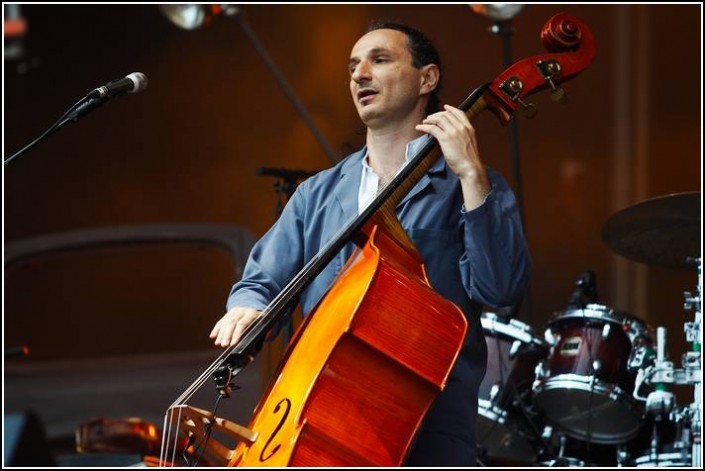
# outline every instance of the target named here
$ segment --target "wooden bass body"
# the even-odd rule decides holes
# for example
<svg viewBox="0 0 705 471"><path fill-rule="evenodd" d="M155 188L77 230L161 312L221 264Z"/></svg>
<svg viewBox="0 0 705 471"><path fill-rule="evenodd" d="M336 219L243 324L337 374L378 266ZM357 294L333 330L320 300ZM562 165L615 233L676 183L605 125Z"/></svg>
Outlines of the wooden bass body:
<svg viewBox="0 0 705 471"><path fill-rule="evenodd" d="M400 466L426 412L442 389L464 341L467 328L466 318L459 308L433 291L429 284L416 251L405 248L375 226L366 245L353 254L335 284L301 326L256 410L249 428L259 435L253 444L239 443L229 466Z"/></svg>

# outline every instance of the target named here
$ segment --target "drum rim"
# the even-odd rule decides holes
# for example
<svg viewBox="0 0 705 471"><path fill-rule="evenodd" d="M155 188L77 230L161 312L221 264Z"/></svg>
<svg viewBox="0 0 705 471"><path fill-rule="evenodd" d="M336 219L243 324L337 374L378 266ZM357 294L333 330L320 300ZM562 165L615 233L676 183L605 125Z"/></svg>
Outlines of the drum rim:
<svg viewBox="0 0 705 471"><path fill-rule="evenodd" d="M627 328L625 332L633 344L636 337L643 336L652 338L648 324L632 314L625 311L621 311L615 310L605 305L597 304L589 304L584 308L578 308L555 312L547 324L547 333L555 328L565 321L576 319L600 320L623 327Z"/></svg>
<svg viewBox="0 0 705 471"><path fill-rule="evenodd" d="M587 440L586 433L581 428L567 427L560 418L556 418L549 414L546 409L539 406L542 391L565 389L556 387L557 382L567 383L573 387L566 388L590 393L590 386L585 384L591 381L588 377L572 374L562 374L551 378L535 381L532 389L534 394L533 401L544 414L546 420L560 429L568 435L579 440ZM636 412L634 419L635 426L630 428L627 432L619 434L609 433L602 434L597 431L591 432L592 439L590 443L603 444L615 444L630 440L638 434L641 427L641 419L642 413L638 407L638 402L628 395L618 386L608 386L600 380L596 380L592 392L597 394L597 386L603 391L615 392L625 399L622 403L627 405L630 412ZM603 397L610 394L599 394Z"/></svg>
<svg viewBox="0 0 705 471"><path fill-rule="evenodd" d="M576 318L583 319L588 318L604 320L620 325L626 320L631 320L636 318L632 315L624 311L619 311L602 304L589 304L582 308L573 308L555 312L548 324L559 322L564 319L571 319Z"/></svg>
<svg viewBox="0 0 705 471"><path fill-rule="evenodd" d="M566 373L542 379L535 380L532 388L534 396L538 396L541 392L556 389L575 389L586 392L596 393L604 396L619 395L618 401L622 396L633 406L638 403L618 385L614 386L601 380L597 379L593 380L591 376L578 375L573 373ZM568 387L557 386L555 383L567 383Z"/></svg>

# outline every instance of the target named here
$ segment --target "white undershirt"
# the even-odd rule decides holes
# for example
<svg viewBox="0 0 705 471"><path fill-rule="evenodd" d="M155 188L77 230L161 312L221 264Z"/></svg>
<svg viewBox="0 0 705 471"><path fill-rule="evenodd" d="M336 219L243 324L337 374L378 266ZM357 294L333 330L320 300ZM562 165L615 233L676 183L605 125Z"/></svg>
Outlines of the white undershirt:
<svg viewBox="0 0 705 471"><path fill-rule="evenodd" d="M369 165L368 160L368 152L362 160L362 167L361 178L358 196L358 213L361 213L364 209L373 199L378 194L379 181L379 177ZM430 135L424 135L407 143L405 154L405 161L396 173L398 174L428 139Z"/></svg>

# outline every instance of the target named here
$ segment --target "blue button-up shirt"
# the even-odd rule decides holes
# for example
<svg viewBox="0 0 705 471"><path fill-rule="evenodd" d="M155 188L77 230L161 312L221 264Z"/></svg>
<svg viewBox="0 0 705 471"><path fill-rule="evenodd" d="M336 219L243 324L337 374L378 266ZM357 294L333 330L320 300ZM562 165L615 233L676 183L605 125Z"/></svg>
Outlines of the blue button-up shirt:
<svg viewBox="0 0 705 471"><path fill-rule="evenodd" d="M480 320L481 306L506 307L516 303L523 294L528 279L529 255L514 195L501 175L492 169L487 169L492 191L481 206L470 211L463 211L463 197L459 180L440 157L399 204L396 211L402 225L422 255L429 280L436 291L459 306L465 313L470 323L468 340L476 339L481 361L484 350ZM358 214L358 195L366 149L362 148L332 168L319 173L300 184L278 220L254 246L246 265L242 279L234 285L227 303L227 309L237 306L264 309L301 268L345 225ZM304 315L311 311L325 293L355 247L350 242L302 294L300 300Z"/></svg>
<svg viewBox="0 0 705 471"><path fill-rule="evenodd" d="M529 270L529 255L514 195L501 175L492 169L487 169L492 189L482 205L468 212L463 209L463 197L459 180L441 156L396 207L397 217L421 254L429 281L437 292L460 307L468 319L469 326L464 346L451 372L446 387L424 419L423 432L454 436L460 440L462 453L467 454L469 464L475 452L475 428L479 387L486 370L487 350L480 320L482 306L507 307L519 301L526 287ZM367 153L365 147L332 168L318 173L299 186L275 224L254 246L245 268L242 280L233 285L226 309L238 306L262 310L341 228L358 215L362 162ZM308 314L325 294L354 250L350 242L302 293L300 300L304 315ZM458 452L458 448L451 447L434 452L441 455Z"/></svg>

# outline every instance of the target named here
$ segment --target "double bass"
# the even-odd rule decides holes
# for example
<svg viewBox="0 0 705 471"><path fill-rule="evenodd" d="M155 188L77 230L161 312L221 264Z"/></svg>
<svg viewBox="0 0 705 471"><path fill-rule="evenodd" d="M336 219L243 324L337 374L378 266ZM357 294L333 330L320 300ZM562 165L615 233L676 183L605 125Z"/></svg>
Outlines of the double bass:
<svg viewBox="0 0 705 471"><path fill-rule="evenodd" d="M234 466L400 466L430 406L441 391L462 347L468 327L466 317L458 307L435 292L426 277L421 256L395 216L395 207L442 154L436 140L431 138L360 214L348 223L319 251L263 311L262 317L247 330L237 345L230 347L170 406L165 418L160 465L170 465L183 456L203 457L207 464ZM582 21L563 12L552 17L543 27L540 35L547 53L523 59L501 73L495 80L476 89L459 107L471 120L483 110L490 110L506 125L517 108L532 109L524 101L528 95L550 88L558 98L563 90L558 85L578 74L593 60L595 49L591 31ZM322 300L300 326L247 426L242 426L186 403L209 378L214 376L221 397L228 397L232 392L232 378L250 362L259 349L266 334L296 300L301 292L351 240L358 246Z"/></svg>

